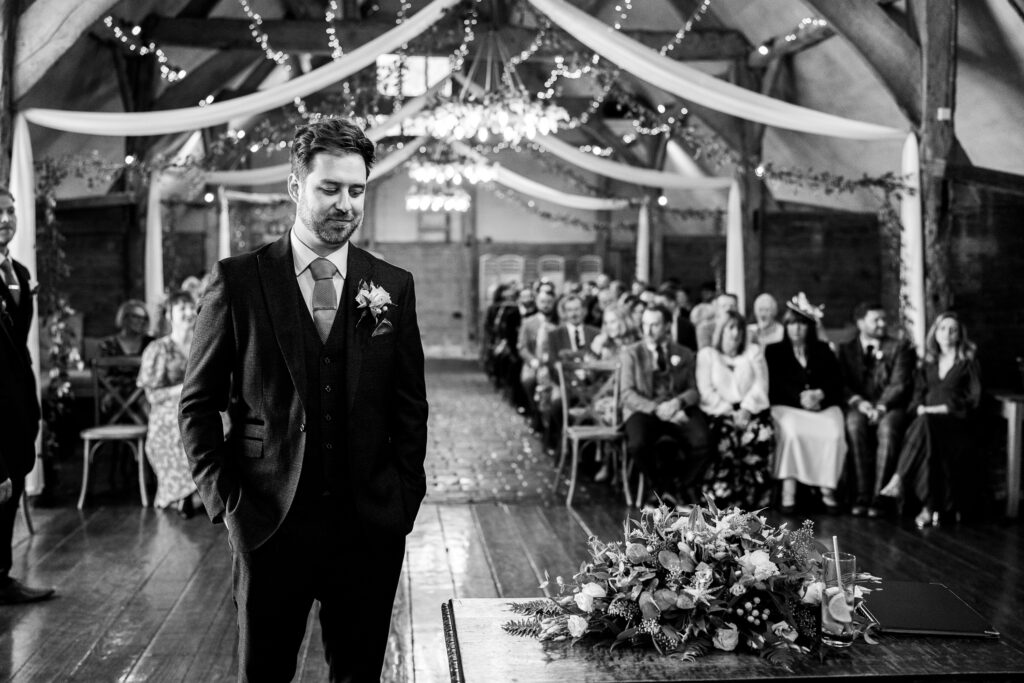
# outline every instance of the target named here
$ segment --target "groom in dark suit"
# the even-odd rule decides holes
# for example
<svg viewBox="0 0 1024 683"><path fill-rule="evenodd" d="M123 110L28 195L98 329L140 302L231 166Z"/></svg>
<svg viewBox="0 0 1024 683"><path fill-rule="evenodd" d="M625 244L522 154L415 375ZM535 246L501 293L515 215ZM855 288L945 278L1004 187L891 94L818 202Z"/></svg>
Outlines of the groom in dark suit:
<svg viewBox="0 0 1024 683"><path fill-rule="evenodd" d="M39 428L40 414L35 375L27 346L27 340L34 313L29 273L23 265L13 260L9 252L9 245L17 231L14 198L5 187L0 186L0 605L16 604L47 599L53 595L53 589L32 588L9 576L13 562L11 545L15 518L24 488L24 477L34 468L36 457L35 442Z"/></svg>
<svg viewBox="0 0 1024 683"><path fill-rule="evenodd" d="M316 600L331 681L379 681L395 592L404 557L405 536L411 529L426 489L424 469L427 410L422 346L417 323L412 275L348 243L362 221L367 180L374 158L373 143L349 120L327 119L298 128L292 146L288 191L297 208L291 231L270 246L219 262L203 297L180 403L180 422L184 446L210 519L226 523L233 555L233 592L238 614L239 681L287 681L292 679L310 608ZM225 439L219 412L228 411L233 426Z"/></svg>

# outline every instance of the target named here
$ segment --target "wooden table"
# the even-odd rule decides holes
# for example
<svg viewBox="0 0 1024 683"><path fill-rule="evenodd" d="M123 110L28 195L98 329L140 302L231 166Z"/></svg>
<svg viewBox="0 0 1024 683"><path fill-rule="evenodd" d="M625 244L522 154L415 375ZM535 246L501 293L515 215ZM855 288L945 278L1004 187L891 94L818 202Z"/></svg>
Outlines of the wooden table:
<svg viewBox="0 0 1024 683"><path fill-rule="evenodd" d="M579 683L673 682L698 680L743 681L766 679L783 680L834 678L850 681L997 680L1024 680L1024 653L999 640L960 638L881 637L880 645L870 646L861 642L822 663L812 656L802 661L794 672L782 671L754 655L716 652L689 664L658 655L655 651L620 649L610 653L606 647L595 648L579 645L570 648L566 643L543 643L531 638L510 636L500 629L503 622L516 617L508 608L509 599L455 599L443 604L442 610L452 683Z"/></svg>
<svg viewBox="0 0 1024 683"><path fill-rule="evenodd" d="M1016 518L1018 514L1021 485L1022 437L1022 421L1024 421L1024 394L998 394L994 395L1002 404L1002 415L1007 421L1007 464L1006 468L1007 488L1006 517L1011 518Z"/></svg>

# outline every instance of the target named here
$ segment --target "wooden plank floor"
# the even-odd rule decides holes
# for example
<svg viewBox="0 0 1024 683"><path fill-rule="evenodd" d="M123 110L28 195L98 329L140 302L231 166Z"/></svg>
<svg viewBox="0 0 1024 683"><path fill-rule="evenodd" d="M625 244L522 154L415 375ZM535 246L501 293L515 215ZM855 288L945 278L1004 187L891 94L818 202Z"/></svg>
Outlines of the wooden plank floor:
<svg viewBox="0 0 1024 683"><path fill-rule="evenodd" d="M139 507L130 487L120 501L98 497L97 506L80 513L71 506L35 510L36 534L29 537L21 521L17 522L14 574L36 585L56 585L59 597L43 604L0 608L0 681L234 681L235 615L230 593L230 557L223 527ZM410 537L397 599L384 680L423 683L448 680L439 606L449 598L540 596L544 575L570 577L586 557L586 538L593 533L605 539L619 538L627 512L612 489L591 485L577 508L569 509L537 483L551 478L552 464L511 411L478 376L441 369L429 375L434 412L429 460L438 477ZM815 529L822 540L838 534L845 549L858 554L863 569L893 580L943 581L990 619L1008 642L1024 649L1024 530L1019 523L966 524L922 531L890 521L820 516ZM326 680L315 609L299 657L296 681ZM488 466L507 475L506 482L495 485L479 461L472 464L473 476L457 476L477 440ZM459 417L465 402L474 404L476 429ZM445 458L445 440L458 443L458 457ZM514 480L525 478L530 495L515 492ZM449 425L460 433L445 435Z"/></svg>

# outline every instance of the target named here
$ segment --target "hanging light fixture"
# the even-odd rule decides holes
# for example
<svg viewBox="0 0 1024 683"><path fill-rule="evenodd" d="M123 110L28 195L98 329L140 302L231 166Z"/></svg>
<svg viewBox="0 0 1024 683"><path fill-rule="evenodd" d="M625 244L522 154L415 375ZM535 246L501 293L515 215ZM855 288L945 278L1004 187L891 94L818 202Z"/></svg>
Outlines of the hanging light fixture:
<svg viewBox="0 0 1024 683"><path fill-rule="evenodd" d="M541 103L532 98L515 69L515 64L495 30L487 33L485 56L483 60L478 56L473 60L458 98L444 103L433 110L426 123L427 130L434 136L441 139L471 140L483 143L502 140L510 144L518 144L523 138L532 139L538 134L547 135L556 132L560 124L569 122L568 112L561 106ZM483 94L470 93L469 86L482 63L485 68Z"/></svg>
<svg viewBox="0 0 1024 683"><path fill-rule="evenodd" d="M467 212L471 203L470 195L464 188L464 183L472 185L493 180L495 176L494 167L486 163L466 159L452 151L449 146L435 143L424 157L415 159L409 163L409 176L414 182L406 196L406 211Z"/></svg>

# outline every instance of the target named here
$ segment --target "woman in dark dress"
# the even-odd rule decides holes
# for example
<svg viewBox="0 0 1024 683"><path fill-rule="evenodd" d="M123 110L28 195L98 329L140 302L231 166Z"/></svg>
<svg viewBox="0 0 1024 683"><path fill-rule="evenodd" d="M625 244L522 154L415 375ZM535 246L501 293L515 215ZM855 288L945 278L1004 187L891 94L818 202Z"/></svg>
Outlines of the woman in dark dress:
<svg viewBox="0 0 1024 683"><path fill-rule="evenodd" d="M782 510L787 513L792 512L795 505L797 482L819 489L825 507L832 513L839 508L834 494L842 471L847 450L843 412L840 406L842 399L842 381L839 363L828 344L818 339L817 328L823 313L820 307L811 305L801 293L788 302L783 321L787 333L782 341L767 346L765 353L769 374L769 396L772 416L775 422L777 442L775 476L782 481Z"/></svg>
<svg viewBox="0 0 1024 683"><path fill-rule="evenodd" d="M115 318L115 324L118 332L101 340L98 349L98 357L139 357L154 338L146 333L149 327L150 319L144 302L137 299L129 299L118 307ZM120 395L127 398L136 388L137 370L115 366L106 368L105 377L108 383L117 387ZM120 405L113 396L107 395L100 406L101 412L104 416L114 415Z"/></svg>
<svg viewBox="0 0 1024 683"><path fill-rule="evenodd" d="M939 523L940 514L954 511L957 507L954 486L970 446L969 415L978 405L981 395L980 368L975 356L975 347L968 339L966 331L955 313L944 313L938 317L927 334L925 359L918 371L915 387L915 398L910 407L910 414L916 415L905 435L896 473L880 493L890 497L912 496L923 506L914 523L920 528Z"/></svg>

